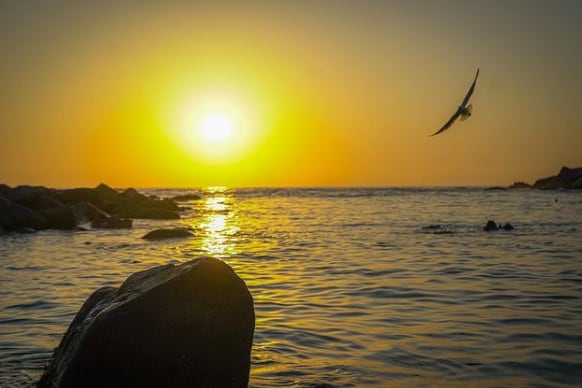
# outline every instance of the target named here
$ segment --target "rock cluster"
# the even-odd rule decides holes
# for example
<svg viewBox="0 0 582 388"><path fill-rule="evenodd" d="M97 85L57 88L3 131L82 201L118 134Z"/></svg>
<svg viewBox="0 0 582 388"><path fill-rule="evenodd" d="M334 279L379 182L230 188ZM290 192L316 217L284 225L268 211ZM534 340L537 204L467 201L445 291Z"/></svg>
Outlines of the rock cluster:
<svg viewBox="0 0 582 388"><path fill-rule="evenodd" d="M491 231L504 230L509 231L514 229L513 225L509 223L506 223L502 225L501 224L497 225L495 221L491 220L488 220L484 228L483 227L484 231Z"/></svg>
<svg viewBox="0 0 582 388"><path fill-rule="evenodd" d="M508 188L513 189L518 189L531 188L543 190L564 189L582 189L582 168L571 168L563 166L560 170L558 174L554 176L539 179L532 185L525 182L515 182Z"/></svg>
<svg viewBox="0 0 582 388"><path fill-rule="evenodd" d="M13 231L24 232L47 229L73 230L82 222L90 222L93 228L130 228L134 218L158 219L179 219L179 209L176 203L170 199L161 199L146 196L131 188L119 192L102 183L95 188L81 188L57 190L38 186L20 186L13 188L6 185L0 184L0 233Z"/></svg>
<svg viewBox="0 0 582 388"><path fill-rule="evenodd" d="M558 175L540 179L535 182L533 188L546 190L549 189L582 189L582 168L574 168L562 167L558 174Z"/></svg>
<svg viewBox="0 0 582 388"><path fill-rule="evenodd" d="M246 387L249 379L251 350L255 320L252 296L245 284L228 265L218 259L202 258L176 266L169 264L131 275L119 288L105 287L94 292L86 301L72 322L39 382L37 387Z"/></svg>

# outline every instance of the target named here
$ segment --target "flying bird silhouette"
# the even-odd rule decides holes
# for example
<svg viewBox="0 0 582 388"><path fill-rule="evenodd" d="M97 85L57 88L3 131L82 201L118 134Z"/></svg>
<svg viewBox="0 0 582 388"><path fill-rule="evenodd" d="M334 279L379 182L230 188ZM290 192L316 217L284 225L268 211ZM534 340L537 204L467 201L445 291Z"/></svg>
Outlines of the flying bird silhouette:
<svg viewBox="0 0 582 388"><path fill-rule="evenodd" d="M438 135L446 130L451 127L454 122L459 118L463 121L467 119L471 116L472 108L471 104L467 105L474 91L478 75L479 75L479 68L478 68L473 82L462 102L459 106L457 110L452 116L444 125L441 129L429 136Z"/></svg>

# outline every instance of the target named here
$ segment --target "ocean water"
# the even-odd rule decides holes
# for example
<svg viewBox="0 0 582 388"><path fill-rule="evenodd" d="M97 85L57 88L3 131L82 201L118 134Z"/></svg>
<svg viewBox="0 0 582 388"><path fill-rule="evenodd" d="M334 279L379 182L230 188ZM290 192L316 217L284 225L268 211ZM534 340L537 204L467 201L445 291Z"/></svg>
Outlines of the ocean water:
<svg viewBox="0 0 582 388"><path fill-rule="evenodd" d="M162 197L196 191L204 198L189 202L181 220L166 221L136 220L131 230L46 231L30 235L0 236L0 383L4 388L33 385L79 307L92 292L101 286L117 286L130 274L162 263L187 261L205 254L220 258L231 265L251 289L255 302L256 320L250 386L255 387L282 386L309 387L348 386L582 386L582 192L546 192L530 190L492 191L477 188L417 189L413 188L293 189L235 189L215 188L199 190L147 190ZM149 230L171 226L191 227L196 235L193 239L149 242L139 238ZM515 231L483 232L483 227L488 219L514 224Z"/></svg>

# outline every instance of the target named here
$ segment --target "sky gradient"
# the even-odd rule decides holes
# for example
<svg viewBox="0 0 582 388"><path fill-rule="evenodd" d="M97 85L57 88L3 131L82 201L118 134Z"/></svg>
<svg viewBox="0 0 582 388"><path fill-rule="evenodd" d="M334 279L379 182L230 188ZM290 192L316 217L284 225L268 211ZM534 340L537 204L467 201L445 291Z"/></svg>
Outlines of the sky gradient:
<svg viewBox="0 0 582 388"><path fill-rule="evenodd" d="M557 172L561 166L582 167L582 22L582 2L574 0L446 1L257 1L249 2L133 1L0 1L0 182L11 184L37 184L55 187L92 186L102 182L121 187L210 186L365 186L508 185L517 180L531 181ZM231 118L235 135L230 144L212 145L188 137L206 111L223 112ZM445 123L464 96L479 66L481 71L473 98L473 116L438 136L428 137Z"/></svg>

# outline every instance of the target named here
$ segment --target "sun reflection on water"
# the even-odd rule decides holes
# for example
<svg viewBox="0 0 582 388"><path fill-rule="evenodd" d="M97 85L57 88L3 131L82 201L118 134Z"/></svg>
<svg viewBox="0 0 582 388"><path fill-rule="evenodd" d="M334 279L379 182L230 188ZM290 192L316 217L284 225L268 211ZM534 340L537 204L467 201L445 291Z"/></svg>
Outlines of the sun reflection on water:
<svg viewBox="0 0 582 388"><path fill-rule="evenodd" d="M197 226L202 234L202 237L200 249L203 253L222 258L237 253L236 244L236 235L239 230L237 213L233 206L233 201L232 194L226 187L213 187L205 190L207 195L201 207L201 217Z"/></svg>

